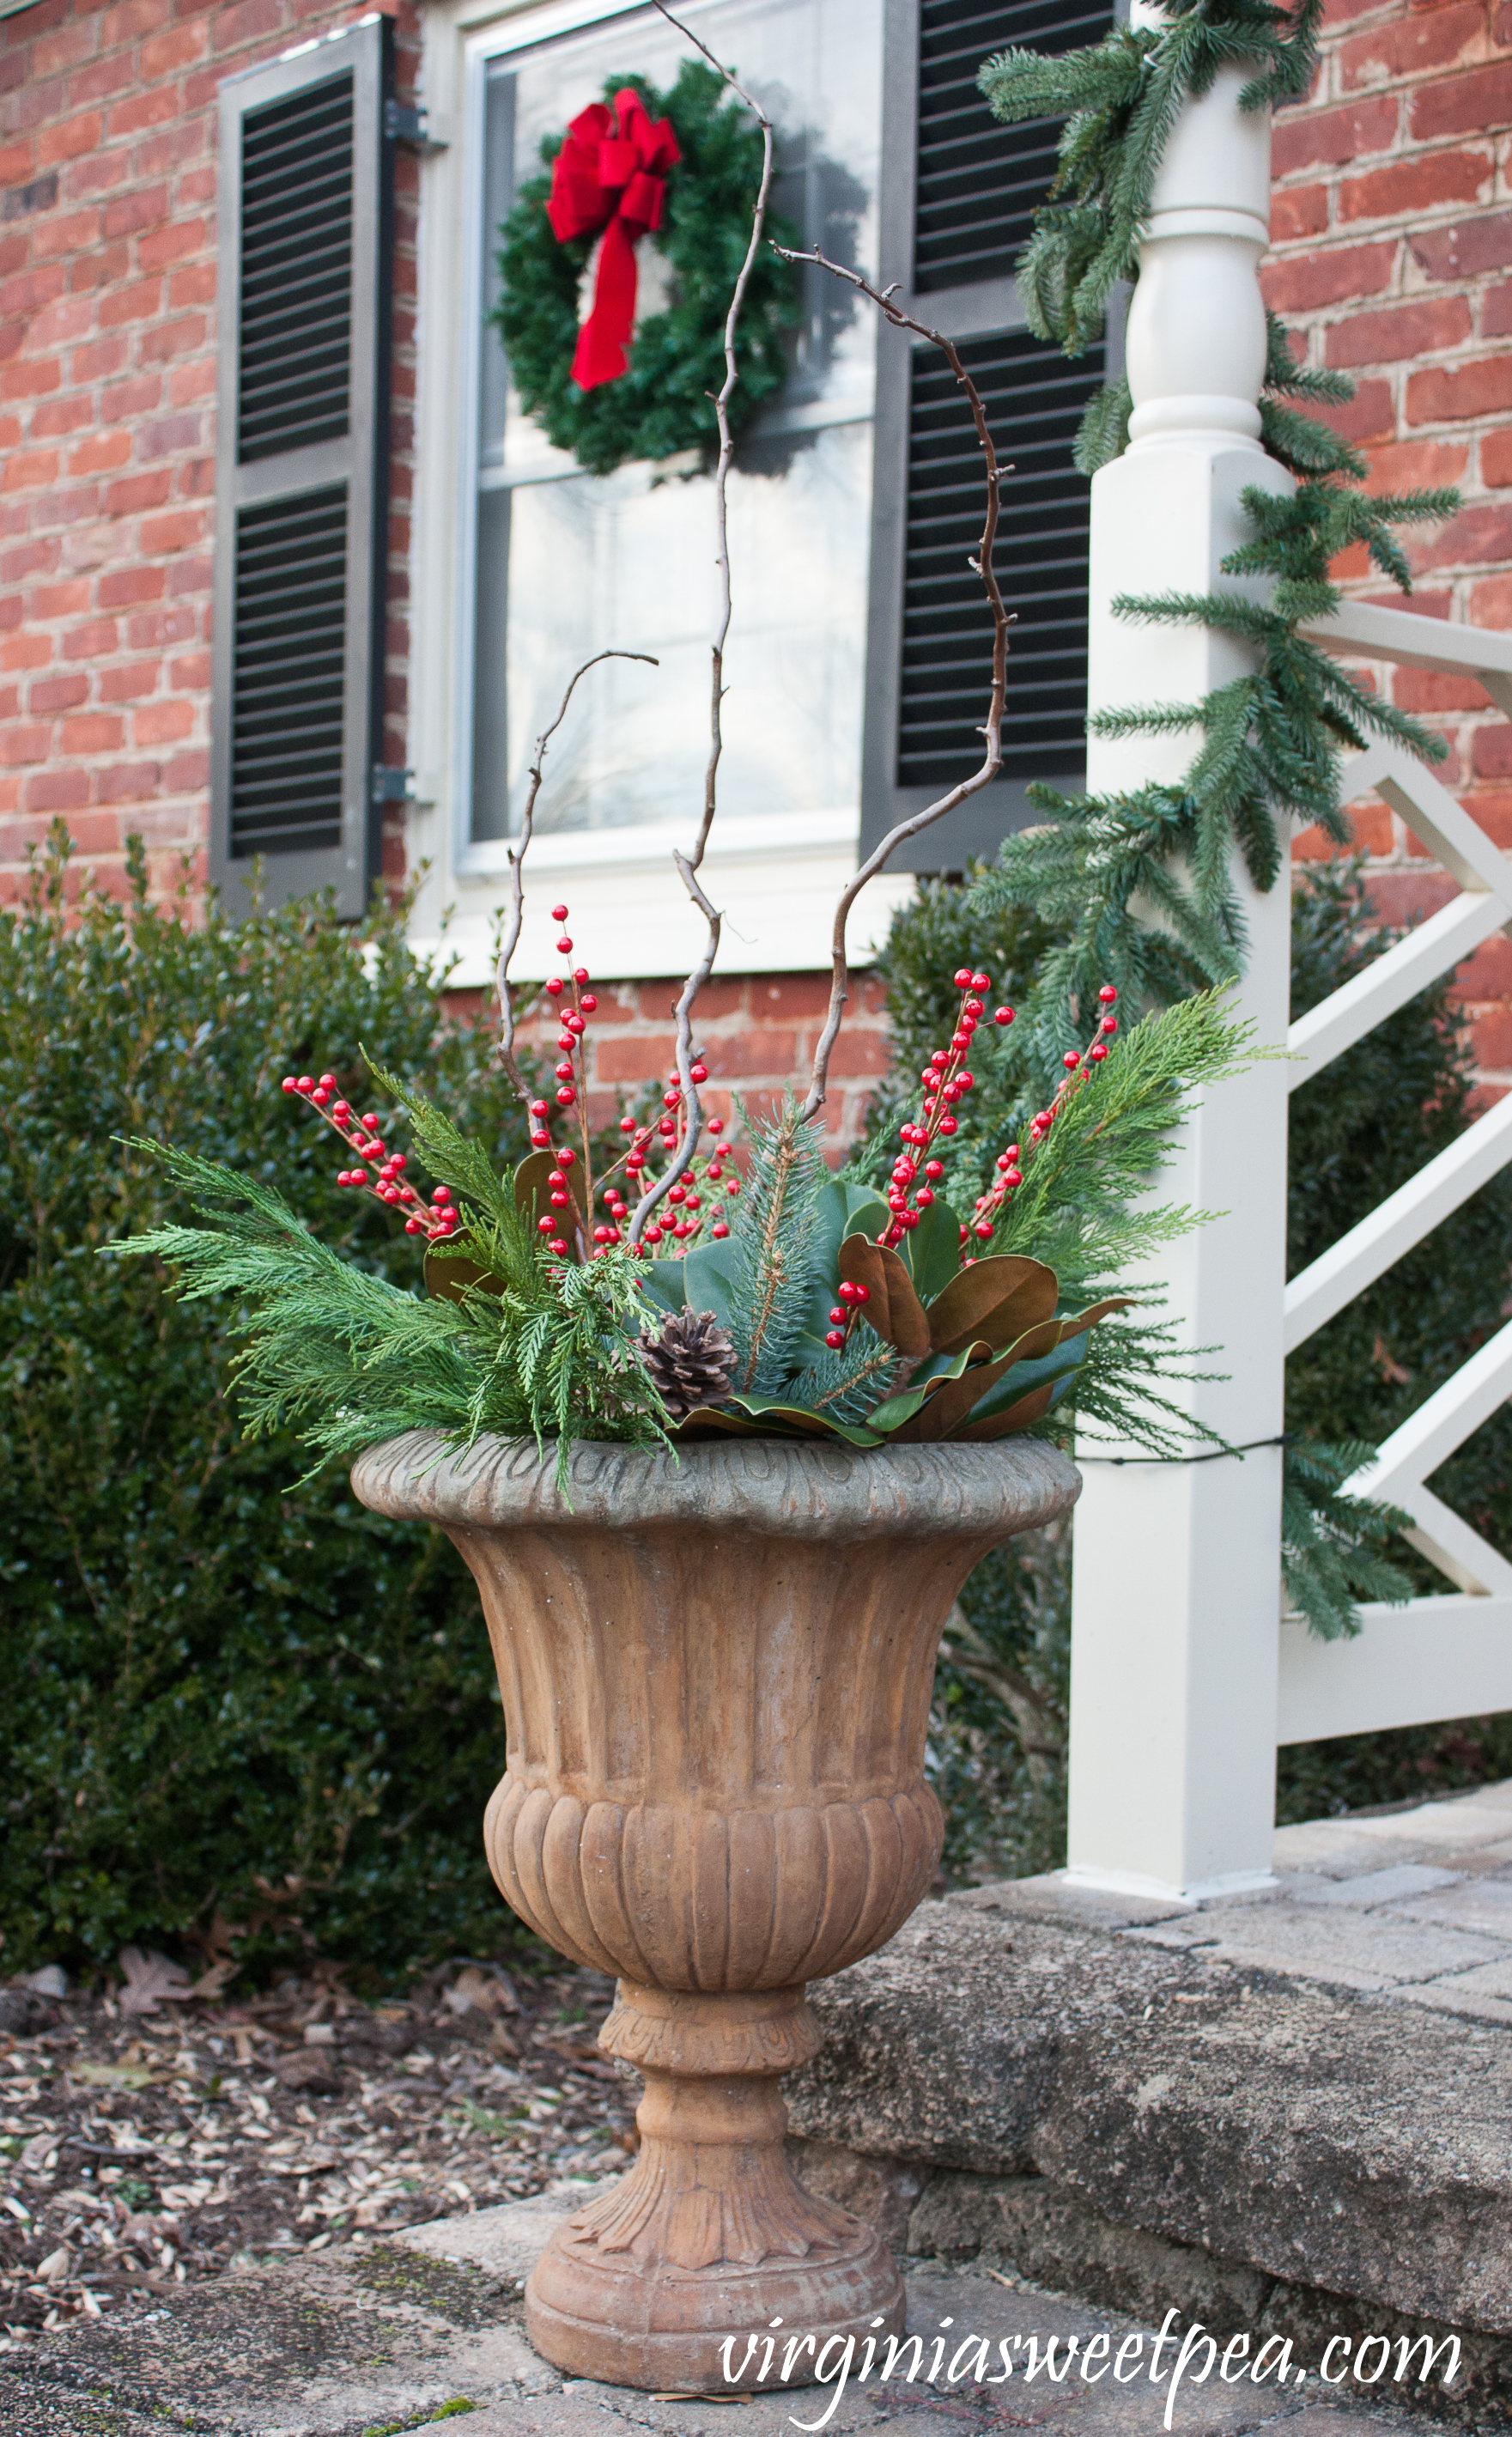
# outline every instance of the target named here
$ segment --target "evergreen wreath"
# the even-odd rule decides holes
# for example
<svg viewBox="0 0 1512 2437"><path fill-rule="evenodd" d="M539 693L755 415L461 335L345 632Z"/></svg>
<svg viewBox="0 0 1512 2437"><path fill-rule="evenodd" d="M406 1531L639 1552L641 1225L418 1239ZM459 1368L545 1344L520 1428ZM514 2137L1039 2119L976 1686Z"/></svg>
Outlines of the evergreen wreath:
<svg viewBox="0 0 1512 2437"><path fill-rule="evenodd" d="M607 103L625 88L638 93L651 120L669 119L682 158L667 178L663 220L655 239L671 274L672 295L666 310L647 317L634 336L625 373L585 392L572 378L581 279L595 241L589 235L559 244L546 216L552 167L565 137L549 135L540 146L545 173L526 182L501 230L501 299L493 316L523 407L556 447L571 452L589 473L604 476L629 460L658 461L693 448L712 462L718 437L712 397L724 382L724 324L749 237L751 200L762 176L762 133L734 100L723 101L724 79L703 61L689 61L665 93L640 75L610 77L603 90ZM738 384L729 400L732 428L738 430L786 377L786 340L799 320L796 277L789 264L765 247L752 268L736 340ZM768 223L784 243L799 240L775 219Z"/></svg>

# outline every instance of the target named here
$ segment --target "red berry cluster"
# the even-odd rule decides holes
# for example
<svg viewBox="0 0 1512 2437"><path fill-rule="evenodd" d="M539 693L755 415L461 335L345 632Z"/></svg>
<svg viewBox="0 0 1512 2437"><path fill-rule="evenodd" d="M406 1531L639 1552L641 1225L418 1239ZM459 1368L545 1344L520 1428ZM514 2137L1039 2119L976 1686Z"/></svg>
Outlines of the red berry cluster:
<svg viewBox="0 0 1512 2437"><path fill-rule="evenodd" d="M862 1307L870 1299L870 1289L861 1282L842 1281L837 1289L838 1304L828 1314L830 1325L825 1338L826 1345L836 1351L845 1345L851 1329Z"/></svg>
<svg viewBox="0 0 1512 2437"><path fill-rule="evenodd" d="M555 1105L541 1097L530 1103L533 1146L538 1149L552 1148L550 1126L554 1113L576 1112L584 1166L584 1199L589 1213L601 1204L605 1217L591 1227L591 1247L580 1248L593 1258L621 1243L632 1212L628 1195L642 1199L656 1181L646 1170L653 1143L658 1140L669 1159L677 1154L683 1129L683 1096L677 1072L671 1073L663 1097L663 1114L655 1127L622 1118L621 1131L631 1138L622 1158L595 1183L585 1107L584 1039L598 999L585 988L590 977L586 968L577 967L546 981L547 993L562 1005ZM704 1121L715 1143L712 1156L699 1167L694 1166L665 1197L666 1216L646 1226L639 1250L645 1258L665 1240L689 1248L710 1215L700 1186L720 1184L730 1148L719 1142L724 1121L716 1116ZM566 1212L571 1205L567 1177L578 1154L567 1147L553 1150L558 1173L549 1194L551 1208ZM571 1248L561 1229L569 1222L545 1216L536 1223L551 1254L564 1257ZM707 1081L707 1068L700 1060L690 1067L694 1085ZM558 954L570 958L573 941L564 931L557 940ZM710 1232L715 1238L729 1236L729 1226L715 1215ZM565 924L570 909L563 903L552 908L554 920ZM724 1183L728 1195L739 1192L738 1178Z"/></svg>
<svg viewBox="0 0 1512 2437"><path fill-rule="evenodd" d="M1065 1078L1048 1108L1035 1113L1027 1131L1030 1151L1037 1149L1050 1131L1069 1094L1087 1080L1089 1070L1106 1061L1112 1037L1118 1031L1118 1021L1112 1011L1119 994L1114 985L1104 984L1098 994L1102 1010L1091 1043L1084 1052L1068 1051L1064 1056ZM987 1192L976 1200L976 1216L970 1232L982 1241L990 1240L1006 1200L1024 1182L1019 1165L1021 1146L1011 1143L995 1162L997 1173ZM969 1231L962 1228L963 1243Z"/></svg>
<svg viewBox="0 0 1512 2437"><path fill-rule="evenodd" d="M339 1170L336 1182L344 1188L369 1192L378 1201L404 1213L406 1233L425 1236L430 1241L444 1240L456 1232L461 1220L446 1185L436 1185L428 1206L405 1180L406 1154L388 1151L378 1134L376 1114L356 1115L345 1099L337 1097L336 1077L326 1072L317 1079L307 1075L283 1078L282 1091L307 1099L318 1111L362 1165Z"/></svg>
<svg viewBox="0 0 1512 2437"><path fill-rule="evenodd" d="M958 1131L957 1105L974 1087L975 1078L964 1063L973 1036L987 1010L982 994L991 990L991 975L962 967L953 977L962 999L949 1046L935 1050L921 1076L923 1096L919 1114L899 1128L903 1150L893 1166L887 1199L891 1219L878 1241L894 1248L935 1201L937 1185L945 1171L935 1146ZM993 1023L1004 1027L1014 1021L1014 1009L1003 1005L994 1011Z"/></svg>

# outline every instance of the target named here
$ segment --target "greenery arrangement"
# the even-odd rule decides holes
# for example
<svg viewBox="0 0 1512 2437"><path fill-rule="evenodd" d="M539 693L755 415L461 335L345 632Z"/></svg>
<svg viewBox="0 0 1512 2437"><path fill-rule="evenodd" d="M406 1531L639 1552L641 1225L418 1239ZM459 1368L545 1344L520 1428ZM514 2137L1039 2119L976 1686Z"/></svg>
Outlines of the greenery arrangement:
<svg viewBox="0 0 1512 2437"><path fill-rule="evenodd" d="M1235 845L1256 887L1267 891L1286 867L1286 825L1293 815L1347 843L1339 796L1340 750L1385 733L1433 761L1446 748L1427 728L1357 686L1298 628L1338 605L1328 569L1341 551L1362 545L1384 576L1412 590L1398 527L1452 515L1458 495L1444 489L1381 496L1364 493L1365 461L1307 408L1344 404L1354 393L1347 377L1298 367L1274 317L1260 417L1265 448L1297 478L1294 496L1281 500L1255 486L1243 494L1252 537L1222 563L1225 574L1273 580L1264 607L1232 594L1124 598L1114 606L1126 619L1218 628L1255 646L1257 669L1193 704L1161 704L1095 717L1098 734L1199 732L1201 740L1183 781L1102 798L1033 789L1046 824L1011 838L977 887L984 906L1033 908L1062 931L1023 1009L1019 1047L1028 1072L1051 1075L1104 978L1140 1005L1228 981L1243 967L1244 931L1229 871ZM1221 65L1257 62L1242 102L1255 109L1310 87L1315 69L1321 0L1169 0L1161 30L1115 26L1099 44L1053 58L1012 49L986 62L978 81L995 114L1008 121L1062 116L1059 177L1017 267L1032 327L1074 357L1097 338L1114 283L1136 276L1138 237L1166 139L1185 98L1205 92ZM1089 475L1125 447L1130 399L1122 381L1094 399L1082 427L1077 461Z"/></svg>
<svg viewBox="0 0 1512 2437"><path fill-rule="evenodd" d="M522 405L556 447L571 451L589 473L604 476L629 460L659 461L692 448L712 460L719 441L712 395L720 388L726 315L750 237L751 202L762 173L763 133L711 64L688 60L665 92L640 75L610 78L604 90L607 104L624 89L639 94L650 118L670 120L681 158L667 177L662 222L653 238L669 273L672 293L666 308L646 317L635 333L624 374L585 390L572 377L580 287L595 240L589 234L559 243L547 216L552 169L564 138L549 136L540 147L545 172L526 182L501 232L501 297L494 318ZM736 431L787 376L786 337L799 320L795 279L786 262L768 250L752 266L736 343L740 385L730 399L731 426Z"/></svg>
<svg viewBox="0 0 1512 2437"><path fill-rule="evenodd" d="M369 1515L334 1469L317 1485L294 1487L308 1461L290 1433L246 1438L227 1393L237 1298L185 1303L157 1258L104 1262L97 1248L164 1222L175 1190L164 1164L120 1147L149 1129L279 1193L308 1233L378 1291L397 1290L413 1248L370 1200L336 1188L311 1128L291 1125L276 1082L326 1028L367 1046L398 1078L425 1077L497 1167L528 1148L524 1124L487 1033L444 1021L439 978L413 956L399 917L380 910L354 929L315 901L231 921L185 898L152 903L139 843L121 901L79 881L61 832L36 868L28 894L0 920L0 1977L55 1960L103 1967L128 1940L242 1957L249 1975L315 1946L390 1985L446 1952L498 1952L500 1909L477 1840L478 1812L503 1766L503 1725L474 1587L440 1534Z"/></svg>

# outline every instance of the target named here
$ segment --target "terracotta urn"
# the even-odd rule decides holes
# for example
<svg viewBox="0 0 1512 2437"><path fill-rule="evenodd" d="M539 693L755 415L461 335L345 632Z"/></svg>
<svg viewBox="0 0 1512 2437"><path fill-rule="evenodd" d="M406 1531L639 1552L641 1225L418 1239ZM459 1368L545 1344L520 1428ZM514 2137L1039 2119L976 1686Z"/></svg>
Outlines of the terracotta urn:
<svg viewBox="0 0 1512 2437"><path fill-rule="evenodd" d="M567 1496L533 1444L483 1439L463 1456L420 1432L371 1448L353 1468L355 1493L373 1510L444 1528L478 1581L498 1670L507 1729L507 1769L484 1817L487 1860L507 1902L550 1945L620 1982L599 2045L644 2075L635 2167L552 2236L527 2286L527 2332L542 2355L571 2374L654 2391L724 2388L727 2356L740 2386L761 2383L745 2339L778 2323L803 2345L787 2375L803 2383L828 2338L901 2329L904 2293L892 2258L872 2228L800 2186L786 2162L781 2078L821 2044L804 1987L883 1946L930 1887L942 1846L942 1816L922 1771L937 1644L952 1601L986 1552L1068 1508L1081 1479L1065 1457L1033 1440L851 1450L833 1444L730 1438L667 1453L594 1442L572 1446ZM775 2346L765 2383L780 2383L786 2352Z"/></svg>

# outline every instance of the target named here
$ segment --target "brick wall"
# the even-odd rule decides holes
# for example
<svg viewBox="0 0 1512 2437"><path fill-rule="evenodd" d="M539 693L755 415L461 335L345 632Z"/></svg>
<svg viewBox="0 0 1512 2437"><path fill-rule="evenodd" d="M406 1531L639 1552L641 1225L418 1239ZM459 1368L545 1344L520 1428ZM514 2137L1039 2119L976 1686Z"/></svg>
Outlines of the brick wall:
<svg viewBox="0 0 1512 2437"><path fill-rule="evenodd" d="M790 1086L806 1079L828 1003L828 974L718 975L704 987L697 1007L696 1042L711 1074L702 1096L709 1113L731 1120L736 1093L751 1116L768 1114ZM634 1099L643 1086L667 1084L675 1064L676 1037L673 1011L680 985L662 981L597 984L598 1007L588 1034L589 1119L593 1127L613 1125L626 1097ZM853 975L845 1022L832 1057L825 1120L830 1153L836 1159L860 1137L869 1096L889 1064L889 1038L884 993L875 979ZM520 1045L554 1058L557 1023L549 1008L520 1023ZM487 1015L483 992L452 993L454 1010L472 1019Z"/></svg>
<svg viewBox="0 0 1512 2437"><path fill-rule="evenodd" d="M106 881L118 872L128 832L144 835L156 885L171 885L186 852L203 879L207 830L209 663L216 385L216 96L220 79L362 13L324 0L43 0L0 23L0 902L17 892L27 849L62 815L84 855ZM397 171L387 758L402 765L413 370L416 162L401 150ZM419 53L414 0L396 0L400 91L408 92ZM398 832L385 842L385 864L403 852Z"/></svg>
<svg viewBox="0 0 1512 2437"><path fill-rule="evenodd" d="M1346 370L1358 383L1356 401L1336 419L1367 455L1376 490L1454 483L1465 497L1460 516L1409 542L1418 611L1500 628L1512 625L1512 0L1330 0L1322 72L1312 96L1277 119L1275 143L1274 249L1263 272L1266 293L1313 363ZM1512 847L1512 730L1471 680L1383 668L1372 674L1397 703L1437 725L1451 745L1444 776L1501 847ZM1373 892L1384 917L1395 921L1422 919L1455 891L1391 813L1375 801L1357 810L1357 839L1369 852ZM1497 938L1462 967L1457 987L1488 1091L1512 1085L1512 946ZM1336 571L1359 596L1403 605L1360 556ZM1304 856L1326 850L1315 832L1299 843Z"/></svg>

